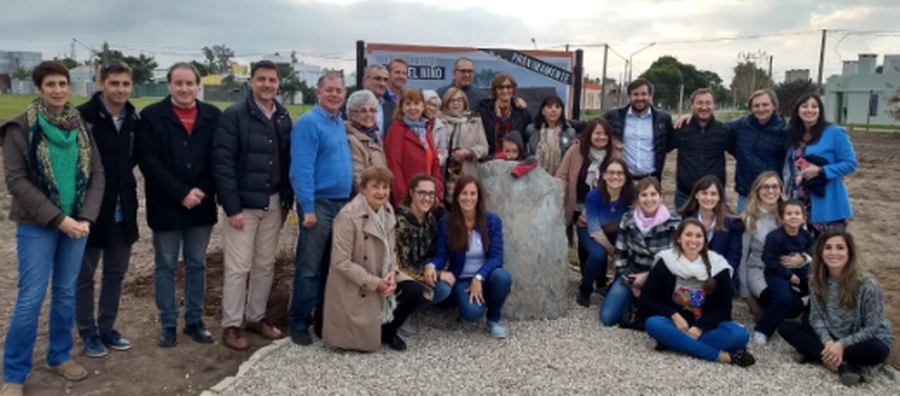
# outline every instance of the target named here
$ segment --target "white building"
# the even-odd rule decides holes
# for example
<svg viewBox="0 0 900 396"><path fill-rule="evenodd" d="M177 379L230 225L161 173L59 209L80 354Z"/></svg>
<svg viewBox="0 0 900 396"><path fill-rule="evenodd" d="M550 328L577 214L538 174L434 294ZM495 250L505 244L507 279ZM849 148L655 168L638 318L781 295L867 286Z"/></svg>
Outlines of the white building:
<svg viewBox="0 0 900 396"><path fill-rule="evenodd" d="M785 83L790 83L796 81L810 81L810 69L790 69L785 72Z"/></svg>
<svg viewBox="0 0 900 396"><path fill-rule="evenodd" d="M900 125L900 121L892 117L888 111L897 110L888 103L889 98L900 93L900 55L885 55L882 73L876 73L877 54L859 54L859 61L844 61L842 75L831 75L827 80L824 89L824 95L825 115L827 120L841 124L866 124L868 118L873 125Z"/></svg>
<svg viewBox="0 0 900 396"><path fill-rule="evenodd" d="M90 66L79 66L69 71L71 81L70 96L91 96L96 91L97 87L94 78L94 68Z"/></svg>

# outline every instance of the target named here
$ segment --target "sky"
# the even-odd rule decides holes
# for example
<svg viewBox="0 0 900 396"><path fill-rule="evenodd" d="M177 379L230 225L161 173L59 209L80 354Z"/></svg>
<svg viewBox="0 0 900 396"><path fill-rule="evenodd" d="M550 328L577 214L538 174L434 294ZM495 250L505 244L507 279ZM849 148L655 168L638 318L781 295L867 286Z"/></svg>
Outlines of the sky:
<svg viewBox="0 0 900 396"><path fill-rule="evenodd" d="M76 59L83 60L105 41L128 55L143 53L154 56L162 67L181 60L202 60L201 47L224 43L235 51L241 62L256 60L266 54L298 52L301 61L331 68L355 69L355 41L381 43L563 50L566 44L585 50L585 72L594 78L602 75L603 43L609 44L608 76L617 79L624 73L625 59L648 45L654 44L633 56L635 78L660 56L671 55L696 67L718 73L728 84L739 54L763 51L773 57L773 77L777 83L788 69L809 69L815 81L822 28L827 30L824 76L841 73L841 60L856 60L859 53L900 54L900 0L638 0L555 0L551 1L477 0L426 1L422 0L164 0L81 0L76 3L69 0L4 0L0 17L0 50L40 51L46 59L70 54L74 37Z"/></svg>

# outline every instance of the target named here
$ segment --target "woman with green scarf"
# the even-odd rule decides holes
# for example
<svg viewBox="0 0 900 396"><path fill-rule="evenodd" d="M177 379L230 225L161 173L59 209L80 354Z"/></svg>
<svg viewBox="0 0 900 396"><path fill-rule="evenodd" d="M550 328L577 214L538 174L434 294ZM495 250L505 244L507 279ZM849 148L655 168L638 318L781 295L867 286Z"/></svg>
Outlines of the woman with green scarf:
<svg viewBox="0 0 900 396"><path fill-rule="evenodd" d="M72 328L74 321L76 284L90 227L99 213L105 185L102 163L95 144L80 115L68 100L70 79L68 70L59 62L45 61L34 68L32 78L39 96L28 107L25 113L0 127L4 167L8 189L13 198L9 218L17 224L16 238L19 276L17 300L5 340L3 364L4 383L0 396L22 395L22 387L33 366L32 359L41 307L52 275L51 306L46 364L68 380L77 381L89 375L84 368L71 360L70 351L73 347Z"/></svg>
<svg viewBox="0 0 900 396"><path fill-rule="evenodd" d="M447 126L449 156L446 163L444 172L445 192L445 200L449 208L451 204L455 184L458 178L465 174L473 175L479 159L487 155L488 151L488 144L479 113L470 111L469 103L466 94L458 88L452 86L446 92L443 98L441 109L445 116L444 122Z"/></svg>
<svg viewBox="0 0 900 396"><path fill-rule="evenodd" d="M379 350L382 344L388 345L391 349L401 351L407 348L405 341L398 336L397 331L413 311L422 306L425 301L423 286L399 270L394 250L395 242L395 219L394 210L388 202L394 177L391 171L382 166L372 166L362 172L359 194L346 205L335 218L333 224L333 241L330 267L325 289L322 333L324 343L342 349L371 352Z"/></svg>

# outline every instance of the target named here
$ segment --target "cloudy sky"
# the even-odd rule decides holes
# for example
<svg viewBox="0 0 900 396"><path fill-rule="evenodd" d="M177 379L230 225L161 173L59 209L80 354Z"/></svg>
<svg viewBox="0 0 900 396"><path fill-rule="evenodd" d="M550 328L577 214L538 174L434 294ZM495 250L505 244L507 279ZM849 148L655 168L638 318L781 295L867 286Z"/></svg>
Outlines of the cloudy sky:
<svg viewBox="0 0 900 396"><path fill-rule="evenodd" d="M672 55L699 68L716 71L728 82L739 53L762 50L774 56L775 81L783 80L785 69L808 68L815 80L821 29L836 30L827 36L825 76L841 72L841 60L856 59L858 53L900 53L900 0L651 0L633 1L611 0L555 0L551 1L477 0L426 1L422 0L153 0L149 1L129 0L3 0L0 22L0 50L41 51L45 59L69 54L72 38L97 49L104 41L128 54L147 53L155 56L163 67L177 60L201 59L200 47L223 43L233 48L241 60L254 60L268 53L297 51L304 62L352 70L356 39L369 42L486 47L534 48L532 38L539 49L560 49L568 43L584 49L586 72L592 76L601 75L603 56L602 43L608 43L623 58L651 43L657 43L634 57L635 77L661 55ZM619 79L625 61L610 53L608 76ZM76 45L77 59L84 60L89 52L84 46Z"/></svg>

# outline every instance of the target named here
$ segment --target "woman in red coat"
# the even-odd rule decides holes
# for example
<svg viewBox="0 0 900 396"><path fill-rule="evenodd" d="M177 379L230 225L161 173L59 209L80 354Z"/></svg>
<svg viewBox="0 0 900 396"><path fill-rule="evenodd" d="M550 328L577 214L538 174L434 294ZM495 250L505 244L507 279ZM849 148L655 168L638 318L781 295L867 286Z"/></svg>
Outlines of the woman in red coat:
<svg viewBox="0 0 900 396"><path fill-rule="evenodd" d="M387 165L394 175L391 203L396 207L406 196L408 192L408 184L414 175L421 173L435 178L437 182L436 189L437 196L443 196L443 185L438 154L432 134L426 125L427 121L424 117L424 102L422 91L418 88L407 88L401 93L394 115L394 121L389 128L385 137L385 151L387 159Z"/></svg>

